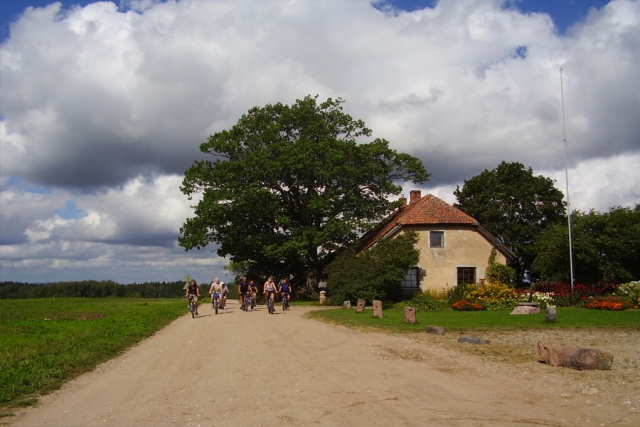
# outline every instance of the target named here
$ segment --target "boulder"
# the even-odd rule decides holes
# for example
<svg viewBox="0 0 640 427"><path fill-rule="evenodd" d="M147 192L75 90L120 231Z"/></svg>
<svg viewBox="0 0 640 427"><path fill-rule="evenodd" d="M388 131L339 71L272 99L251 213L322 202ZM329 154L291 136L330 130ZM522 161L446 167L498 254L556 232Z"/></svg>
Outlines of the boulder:
<svg viewBox="0 0 640 427"><path fill-rule="evenodd" d="M540 313L540 309L538 304L536 303L518 303L518 304L511 313L512 314L538 314Z"/></svg>
<svg viewBox="0 0 640 427"><path fill-rule="evenodd" d="M349 301L344 301L343 304L343 308L348 309L352 308L351 307L351 302Z"/></svg>
<svg viewBox="0 0 640 427"><path fill-rule="evenodd" d="M566 367L579 370L611 370L613 362L613 354L597 349L591 348L569 347L554 345L541 341L536 344L540 357L540 361L551 366Z"/></svg>
<svg viewBox="0 0 640 427"><path fill-rule="evenodd" d="M376 318L383 318L383 314L382 301L378 300L373 300L373 317Z"/></svg>
<svg viewBox="0 0 640 427"><path fill-rule="evenodd" d="M556 321L557 313L556 307L554 306L547 306L546 311L545 317L545 321L549 323L552 323Z"/></svg>
<svg viewBox="0 0 640 427"><path fill-rule="evenodd" d="M430 334L443 335L445 334L445 331L443 327L441 327L433 325L430 325L426 327L426 333Z"/></svg>
<svg viewBox="0 0 640 427"><path fill-rule="evenodd" d="M363 313L365 308L366 302L366 301L362 299L358 299L357 304L356 312L359 313Z"/></svg>
<svg viewBox="0 0 640 427"><path fill-rule="evenodd" d="M416 323L416 315L415 308L406 306L408 307L404 307L404 319L405 323L409 323L412 324Z"/></svg>
<svg viewBox="0 0 640 427"><path fill-rule="evenodd" d="M481 345L482 344L489 344L491 340L472 336L462 336L458 338L458 343L466 343L477 344Z"/></svg>

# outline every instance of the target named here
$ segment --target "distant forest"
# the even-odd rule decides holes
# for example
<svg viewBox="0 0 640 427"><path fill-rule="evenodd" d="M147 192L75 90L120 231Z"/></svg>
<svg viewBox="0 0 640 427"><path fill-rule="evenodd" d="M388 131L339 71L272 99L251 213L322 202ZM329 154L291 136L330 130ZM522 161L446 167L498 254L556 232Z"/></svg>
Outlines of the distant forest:
<svg viewBox="0 0 640 427"><path fill-rule="evenodd" d="M110 280L105 281L85 280L87 281L57 282L42 284L34 284L15 282L0 282L0 299L42 298L61 297L76 297L93 298L116 297L159 298L171 298L184 296L184 281L167 282L153 282L126 284L120 284Z"/></svg>

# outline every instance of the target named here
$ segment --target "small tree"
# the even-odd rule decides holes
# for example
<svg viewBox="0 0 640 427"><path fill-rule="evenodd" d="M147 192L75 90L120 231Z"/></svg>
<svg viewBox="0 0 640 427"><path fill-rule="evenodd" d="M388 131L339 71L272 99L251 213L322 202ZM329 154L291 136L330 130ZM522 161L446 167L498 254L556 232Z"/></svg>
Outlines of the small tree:
<svg viewBox="0 0 640 427"><path fill-rule="evenodd" d="M375 246L357 256L354 248L346 249L331 263L327 267L328 278L327 283L327 293L332 303L339 304L346 300L353 301L360 299L371 301L375 299L383 300L387 299L398 300L401 295L401 284L409 268L415 266L419 259L419 251L415 248L418 238L417 233L409 232L391 239L380 239Z"/></svg>
<svg viewBox="0 0 640 427"><path fill-rule="evenodd" d="M485 277L489 283L494 283L511 284L515 277L515 270L509 266L499 263L495 261L497 253L496 249L493 247L488 261L488 266L485 273Z"/></svg>

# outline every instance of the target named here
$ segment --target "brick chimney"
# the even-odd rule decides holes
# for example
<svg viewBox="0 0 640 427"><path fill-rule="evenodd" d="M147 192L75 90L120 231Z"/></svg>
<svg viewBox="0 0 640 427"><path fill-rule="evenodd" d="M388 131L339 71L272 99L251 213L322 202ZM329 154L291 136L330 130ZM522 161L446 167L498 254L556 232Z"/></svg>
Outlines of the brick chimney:
<svg viewBox="0 0 640 427"><path fill-rule="evenodd" d="M399 201L401 202L401 206L400 207L402 208L407 206L407 198L403 195L405 194L401 194Z"/></svg>
<svg viewBox="0 0 640 427"><path fill-rule="evenodd" d="M421 198L421 190L411 190L410 193L410 203L412 204L417 201Z"/></svg>

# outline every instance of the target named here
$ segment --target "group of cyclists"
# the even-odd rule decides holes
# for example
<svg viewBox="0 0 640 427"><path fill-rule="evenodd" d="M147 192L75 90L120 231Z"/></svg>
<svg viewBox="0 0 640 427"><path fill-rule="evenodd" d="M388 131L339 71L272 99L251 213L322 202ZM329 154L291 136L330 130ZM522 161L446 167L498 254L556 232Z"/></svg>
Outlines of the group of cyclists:
<svg viewBox="0 0 640 427"><path fill-rule="evenodd" d="M279 285L274 282L273 277L269 277L263 286L263 290L268 306L271 301L270 307L275 306L275 297L276 293L283 294L283 300L286 296L287 307L290 304L292 288L287 279L282 279ZM212 309L216 303L223 310L227 300L228 286L217 277L211 284L209 291L211 298ZM238 285L239 300L242 307L244 307L246 301L253 300L252 307L255 303L255 299L258 294L258 288L252 279L250 282L244 275ZM201 298L199 288L195 280L192 279L186 289L185 297L195 300L195 315L198 315L197 306L198 308L198 299Z"/></svg>

